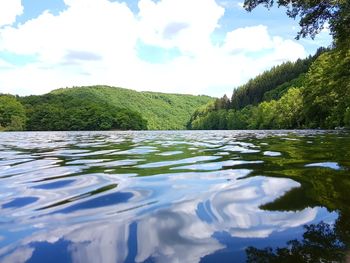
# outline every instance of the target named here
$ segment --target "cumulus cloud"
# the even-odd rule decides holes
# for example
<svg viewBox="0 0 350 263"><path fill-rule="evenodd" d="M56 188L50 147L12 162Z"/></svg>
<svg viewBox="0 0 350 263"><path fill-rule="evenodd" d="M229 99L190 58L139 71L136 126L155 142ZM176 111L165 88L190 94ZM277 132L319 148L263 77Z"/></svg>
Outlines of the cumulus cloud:
<svg viewBox="0 0 350 263"><path fill-rule="evenodd" d="M0 82L1 92L24 94L42 94L56 88L70 86L104 84L142 90L214 95L221 96L225 93L231 93L232 89L272 66L288 60L295 60L306 55L304 48L297 42L270 35L267 27L262 25L237 29L227 33L222 44L214 44L211 40L213 34L220 26L220 19L224 16L225 8L212 0L163 0L159 1L139 0L139 13L133 13L126 4L107 0L64 0L68 8L56 15L46 11L37 17L15 27L11 26L0 28L0 53L7 52L15 57L32 56L35 60L21 65L7 61L0 61ZM152 63L140 58L137 51L139 43L166 50L175 48L179 54L173 58L164 62Z"/></svg>
<svg viewBox="0 0 350 263"><path fill-rule="evenodd" d="M78 0L66 0L69 8L57 17L46 11L38 17L25 23L17 28L7 28L1 31L1 37L2 41L0 48L19 54L39 54L42 61L56 63L64 56L67 50L82 50L86 52L90 51L104 55L110 55L111 50L120 54L130 52L136 37L134 14L129 10L125 4L121 4L117 2L112 3L106 0L88 0L84 1Z"/></svg>
<svg viewBox="0 0 350 263"><path fill-rule="evenodd" d="M176 47L185 52L189 52L194 55L211 47L210 37L212 33L218 26L218 21L224 14L224 8L220 6L213 0L163 0L156 3L150 0L140 0L139 5L140 12L139 13L141 33L141 38L146 43L166 47Z"/></svg>
<svg viewBox="0 0 350 263"><path fill-rule="evenodd" d="M245 52L258 51L269 48L273 48L273 43L272 39L268 33L267 27L262 25L257 26L240 28L226 34L225 48L229 51L236 52Z"/></svg>
<svg viewBox="0 0 350 263"><path fill-rule="evenodd" d="M13 24L16 20L16 17L22 14L23 12L23 7L21 3L21 0L3 0L1 1L0 2L0 27L5 25L9 25Z"/></svg>
<svg viewBox="0 0 350 263"><path fill-rule="evenodd" d="M306 55L304 48L296 42L291 40L286 40L280 37L276 36L272 37L268 32L268 28L263 25L254 26L241 28L235 30L231 32L227 33L224 48L227 52L234 53L242 53L244 54L265 51L269 51L268 55L270 59L274 61L278 61L295 60L296 58L303 57Z"/></svg>

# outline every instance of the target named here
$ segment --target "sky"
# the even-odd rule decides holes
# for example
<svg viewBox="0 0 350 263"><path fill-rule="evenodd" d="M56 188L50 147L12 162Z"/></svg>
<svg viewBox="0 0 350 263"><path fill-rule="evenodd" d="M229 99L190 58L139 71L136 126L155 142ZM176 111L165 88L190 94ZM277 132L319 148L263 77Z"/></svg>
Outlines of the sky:
<svg viewBox="0 0 350 263"><path fill-rule="evenodd" d="M314 53L318 47L331 45L331 38L327 29L323 30L314 40L308 39L294 40L299 28L298 22L285 15L285 9L275 7L270 10L260 7L249 13L243 9L243 1L231 0L62 0L0 0L0 93L8 93L22 95L43 94L55 89L65 87L96 85L106 85L126 88L142 91L154 91L171 93L202 94L219 97L232 94L233 89L243 84L251 78L274 66L287 61L294 61Z"/></svg>

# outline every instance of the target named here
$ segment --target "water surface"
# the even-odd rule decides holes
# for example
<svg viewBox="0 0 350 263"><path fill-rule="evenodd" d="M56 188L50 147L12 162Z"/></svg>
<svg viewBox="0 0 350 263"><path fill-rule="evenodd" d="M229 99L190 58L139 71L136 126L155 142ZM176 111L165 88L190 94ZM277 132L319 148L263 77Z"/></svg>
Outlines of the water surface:
<svg viewBox="0 0 350 263"><path fill-rule="evenodd" d="M46 132L0 133L0 262L49 262L76 262L236 262L255 261L256 257L276 258L284 256L275 249L267 253L266 247L277 248L296 247L299 254L313 258L328 257L338 261L346 255L350 238L350 173L350 135L345 132L313 131L201 131L151 132Z"/></svg>

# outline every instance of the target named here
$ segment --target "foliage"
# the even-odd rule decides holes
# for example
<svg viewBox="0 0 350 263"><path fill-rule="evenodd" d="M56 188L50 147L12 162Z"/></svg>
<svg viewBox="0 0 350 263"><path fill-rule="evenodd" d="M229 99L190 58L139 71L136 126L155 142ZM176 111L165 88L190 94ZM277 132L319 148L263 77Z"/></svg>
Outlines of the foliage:
<svg viewBox="0 0 350 263"><path fill-rule="evenodd" d="M189 129L197 129L202 126L201 125L201 124L197 122L200 121L202 117L204 117L210 113L210 112L215 111L215 105L218 103L215 101L211 101L206 104L201 106L197 109L195 110L186 126L188 130Z"/></svg>
<svg viewBox="0 0 350 263"><path fill-rule="evenodd" d="M328 51L321 50L315 55L316 59L308 68L307 73L300 73L296 78L294 74L302 71L296 70L296 64L284 64L260 75L243 86L234 91L231 102L223 98L217 100L214 108L191 117L192 124L188 125L190 128L197 129L285 129L308 128L325 128L332 129L338 127L350 127L350 49L339 47ZM232 109L221 105L231 105ZM280 85L281 80L287 81ZM283 77L285 73L290 77Z"/></svg>
<svg viewBox="0 0 350 263"><path fill-rule="evenodd" d="M290 129L297 128L301 128L301 123L302 125L304 117L302 111L304 107L302 93L302 89L295 88L291 88L277 103L277 110L278 120L277 124L278 128Z"/></svg>
<svg viewBox="0 0 350 263"><path fill-rule="evenodd" d="M345 114L350 104L350 50L342 50L337 49L323 54L317 59L308 72L305 83L305 88L303 93L305 109L304 110L308 125L312 128L320 127L323 128L333 128L339 126L344 126Z"/></svg>
<svg viewBox="0 0 350 263"><path fill-rule="evenodd" d="M215 103L214 104L214 109L217 110L226 109L226 110L230 109L231 104L230 100L227 96L226 93L222 98L216 99Z"/></svg>
<svg viewBox="0 0 350 263"><path fill-rule="evenodd" d="M55 90L50 94L65 94L74 97L88 96L103 103L113 105L119 108L127 109L134 112L141 114L143 118L147 120L148 125L148 129L155 130L186 129L186 125L189 121L194 111L199 107L213 100L211 97L205 96L199 96L176 94L170 94L150 92L139 92L131 90L113 87L103 86L94 86L90 87L79 87Z"/></svg>
<svg viewBox="0 0 350 263"><path fill-rule="evenodd" d="M301 30L297 37L314 36L324 28L325 23L329 23L331 32L334 37L336 46L332 49L320 48L314 56L294 62L288 62L275 67L248 81L248 83L234 90L231 100L227 100L226 94L223 98L216 100L214 109L202 114L192 115L191 122L188 126L193 129L202 129L210 127L214 129L284 129L307 128L323 128L350 127L350 26L350 0L328 0L324 1L288 0L244 0L246 10L251 11L260 5L270 8L274 3L288 8L287 13L292 18L300 17Z"/></svg>
<svg viewBox="0 0 350 263"><path fill-rule="evenodd" d="M307 72L311 64L325 49L319 49L316 54L305 59L300 59L295 62L287 62L275 67L248 81L248 83L234 90L232 97L231 106L234 109L238 110L243 108L248 105L256 105L264 100L277 99L280 97L279 93L284 93L289 86L300 86L302 81L302 74Z"/></svg>
<svg viewBox="0 0 350 263"><path fill-rule="evenodd" d="M191 128L194 129L282 129L301 128L304 119L302 111L303 107L302 88L289 88L286 94L279 100L272 100L268 102L266 101L261 103L257 106L248 106L239 111L235 110L228 110L210 111L203 115L197 115L192 121Z"/></svg>
<svg viewBox="0 0 350 263"><path fill-rule="evenodd" d="M192 114L196 108L209 102L214 106L214 100L207 96L198 96L175 94L169 94L149 92L138 92L126 89L102 86L94 86L92 87L80 87L61 89L56 90L48 94L37 96L29 96L16 99L14 96L6 95L0 96L0 129L13 130L23 130L27 121L26 130L109 130L114 129L129 130L158 129L184 129L189 121Z"/></svg>
<svg viewBox="0 0 350 263"><path fill-rule="evenodd" d="M80 96L73 96L70 94L49 94L41 96L30 96L21 99L27 109L27 114L28 118L27 125L27 130L109 130L113 129L130 130L128 129L138 130L147 129L147 122L142 118L140 114L126 109L122 109L105 103L93 97L92 94L80 94Z"/></svg>
<svg viewBox="0 0 350 263"><path fill-rule="evenodd" d="M1 95L0 93L0 130L15 131L20 131L24 129L26 120L25 110L23 106L16 98L16 97L9 95Z"/></svg>
<svg viewBox="0 0 350 263"><path fill-rule="evenodd" d="M264 102L253 108L252 115L250 120L248 126L251 129L270 129L275 127L276 125L277 113L278 113L277 108L277 101L273 100L269 102Z"/></svg>
<svg viewBox="0 0 350 263"><path fill-rule="evenodd" d="M274 250L271 248L259 249L252 247L246 248L247 258L247 262L273 263L276 262L288 262L292 263L297 262L341 262L345 260L345 245L342 241L335 228L327 223L321 222L322 223L308 225L304 226L306 231L301 241L297 240L292 240L286 243L289 246L282 248L278 248Z"/></svg>
<svg viewBox="0 0 350 263"><path fill-rule="evenodd" d="M347 128L350 128L350 107L347 107L346 111L344 115L344 123Z"/></svg>
<svg viewBox="0 0 350 263"><path fill-rule="evenodd" d="M255 108L250 105L239 111L232 110L228 111L227 121L228 120L227 128L233 130L239 130L251 128L249 124L250 124L252 117L254 109Z"/></svg>
<svg viewBox="0 0 350 263"><path fill-rule="evenodd" d="M298 34L297 38L309 36L313 38L324 28L326 23L329 23L331 32L336 40L340 42L346 41L350 34L350 2L347 0L315 0L317 1L303 0L245 0L244 3L245 10L251 11L259 5L263 4L265 6L269 8L277 1L278 6L282 6L287 7L287 15L292 18L300 18L300 23L301 29Z"/></svg>
<svg viewBox="0 0 350 263"><path fill-rule="evenodd" d="M279 99L291 88L294 87L299 87L297 88L304 86L305 76L307 74L302 73L296 78L290 81L284 83L278 86L272 90L264 93L263 100L264 101L278 100Z"/></svg>
<svg viewBox="0 0 350 263"><path fill-rule="evenodd" d="M196 108L209 102L214 103L213 99L207 96L199 96L168 94L148 92L138 92L126 89L102 86L95 86L91 87L77 87L73 88L59 89L45 95L24 97L19 99L26 108L26 115L28 116L27 125L27 130L109 130L113 129L128 130L161 129L184 129L190 118L192 113ZM14 118L13 123L18 125L18 119Z"/></svg>

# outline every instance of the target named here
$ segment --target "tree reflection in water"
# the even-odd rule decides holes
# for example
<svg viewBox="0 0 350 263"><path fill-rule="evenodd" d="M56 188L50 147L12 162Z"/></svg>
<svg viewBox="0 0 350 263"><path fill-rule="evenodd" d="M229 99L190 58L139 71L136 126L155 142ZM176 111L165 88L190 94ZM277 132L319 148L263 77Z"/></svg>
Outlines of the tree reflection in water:
<svg viewBox="0 0 350 263"><path fill-rule="evenodd" d="M248 247L246 250L247 258L247 262L265 263L296 262L346 262L346 251L348 251L348 242L347 242L349 230L342 229L344 217L340 217L334 226L323 222L317 224L305 225L305 232L302 240L292 240L288 242L286 247L279 247L275 249L268 247L263 249L259 249L254 247Z"/></svg>

